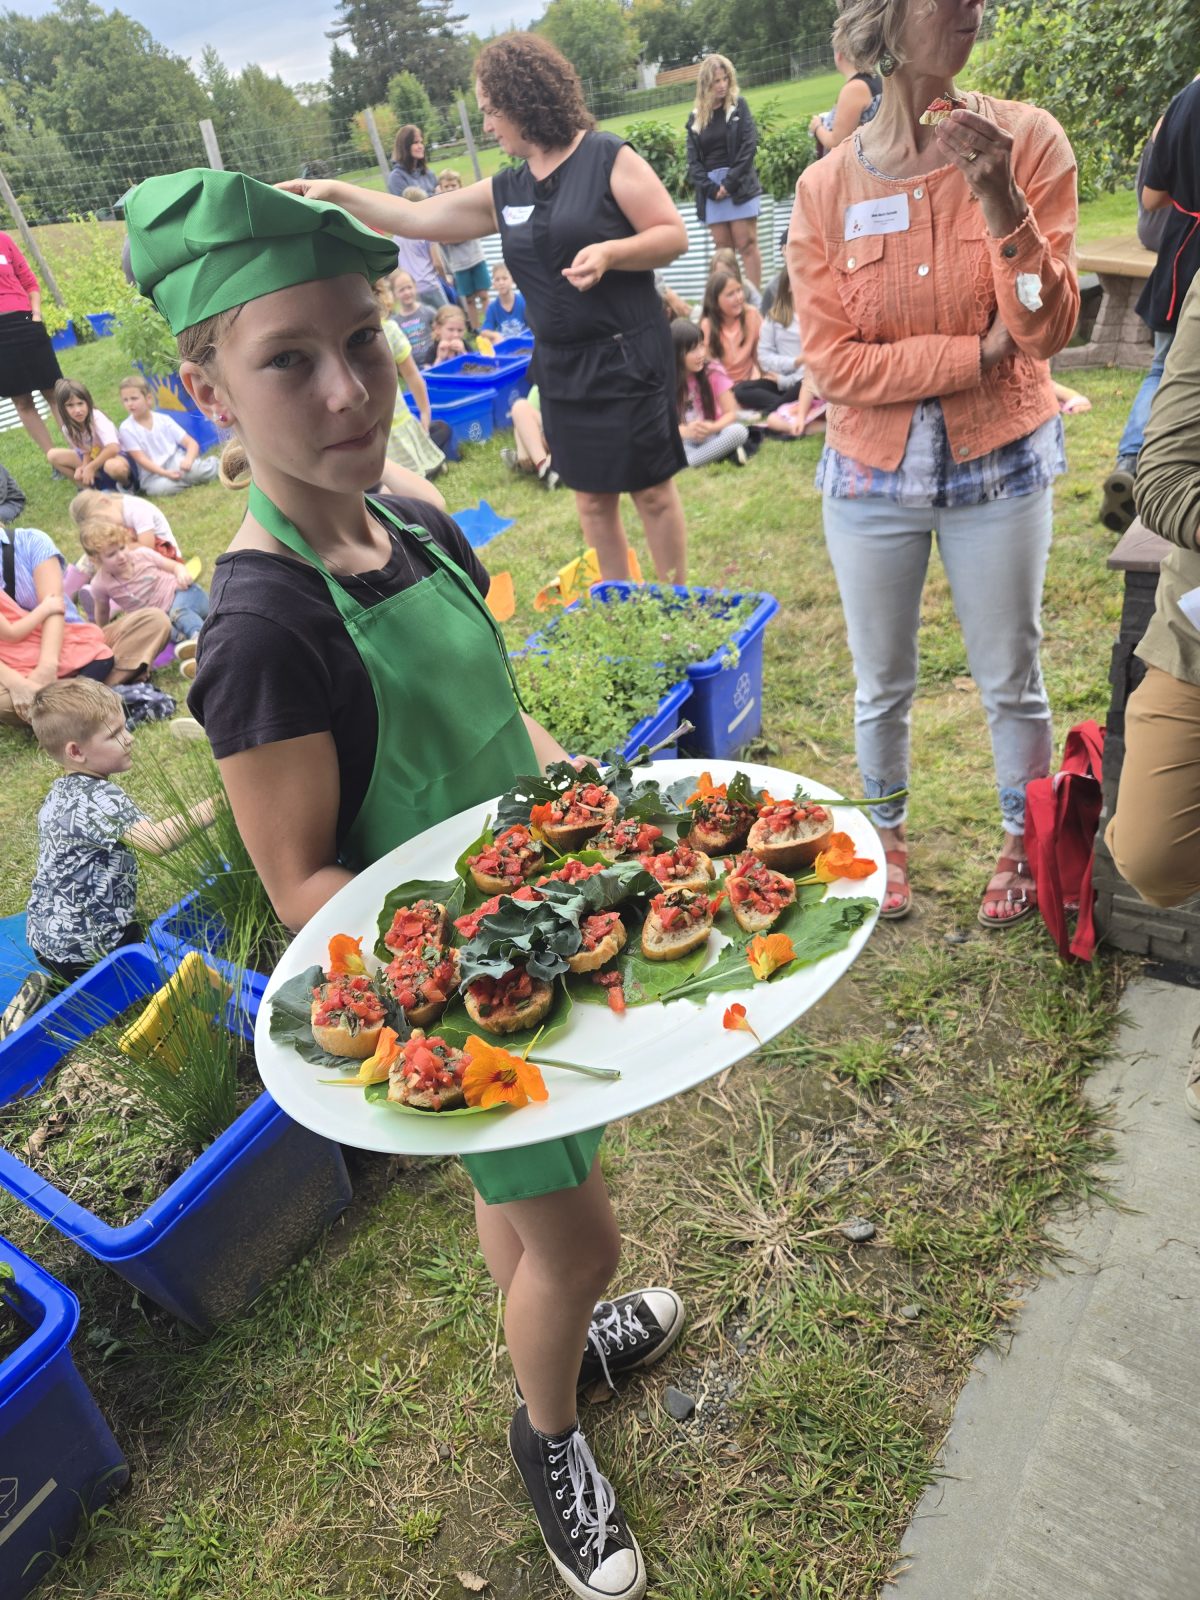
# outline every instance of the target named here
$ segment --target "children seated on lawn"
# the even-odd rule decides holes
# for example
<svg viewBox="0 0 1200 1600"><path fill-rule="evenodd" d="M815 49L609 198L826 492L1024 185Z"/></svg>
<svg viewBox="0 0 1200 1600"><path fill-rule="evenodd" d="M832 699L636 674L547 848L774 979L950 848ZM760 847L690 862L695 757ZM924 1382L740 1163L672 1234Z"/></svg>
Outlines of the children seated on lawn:
<svg viewBox="0 0 1200 1600"><path fill-rule="evenodd" d="M82 488L111 492L137 486L137 470L121 451L118 429L104 413L96 409L86 385L63 377L54 386L54 405L68 445L51 447L45 456L58 474L72 479Z"/></svg>
<svg viewBox="0 0 1200 1600"><path fill-rule="evenodd" d="M709 357L701 330L688 319L678 318L670 325L676 363L677 399L681 436L689 466L698 467L732 457L740 465L745 465L748 458L749 429L737 419L737 406L732 382L720 362Z"/></svg>
<svg viewBox="0 0 1200 1600"><path fill-rule="evenodd" d="M427 364L431 366L471 352L491 353L490 341L485 345L472 338L466 315L458 305L445 305L435 315L432 331L432 343L429 349Z"/></svg>
<svg viewBox="0 0 1200 1600"><path fill-rule="evenodd" d="M516 449L504 448L500 453L502 461L511 471L536 475L539 481L549 490L557 488L561 481L558 473L553 469L549 446L542 426L539 388L534 384L527 397L513 400L511 419Z"/></svg>
<svg viewBox="0 0 1200 1600"><path fill-rule="evenodd" d="M530 331L526 319L525 299L516 288L512 275L505 262L498 262L492 272L492 286L495 292L495 297L488 306L482 325L485 330L502 339L528 335Z"/></svg>
<svg viewBox="0 0 1200 1600"><path fill-rule="evenodd" d="M143 929L136 919L138 867L130 844L159 855L182 843L192 829L214 821L216 802L211 797L160 823L151 822L111 778L131 767L133 737L126 728L124 703L112 689L83 676L39 688L32 705L31 722L40 748L65 771L53 783L38 815L38 859L27 908L27 940L42 966L70 984L113 950L143 940Z"/></svg>
<svg viewBox="0 0 1200 1600"><path fill-rule="evenodd" d="M420 299L416 283L411 273L398 268L391 276L391 286L396 302L390 318L406 337L419 364L427 363L432 339L432 331L436 310Z"/></svg>
<svg viewBox="0 0 1200 1600"><path fill-rule="evenodd" d="M80 528L80 543L97 567L90 581L96 623L103 628L114 612L134 612L151 606L167 613L171 623L171 640L176 646L176 657L186 664L194 658L194 642L208 614L208 594L193 580L186 566L138 544L130 545L125 527L104 518L90 518Z"/></svg>
<svg viewBox="0 0 1200 1600"><path fill-rule="evenodd" d="M164 496L179 494L187 487L214 480L220 470L216 458L199 459L198 443L171 418L151 409L149 385L144 378L134 375L122 381L119 395L129 417L119 428L119 441L138 468L142 493Z"/></svg>
<svg viewBox="0 0 1200 1600"><path fill-rule="evenodd" d="M94 490L83 490L73 498L69 510L77 528L90 518L101 517L123 526L129 535L129 541L157 551L173 560L183 560L182 553L166 516L159 508L144 499L128 494L107 495Z"/></svg>

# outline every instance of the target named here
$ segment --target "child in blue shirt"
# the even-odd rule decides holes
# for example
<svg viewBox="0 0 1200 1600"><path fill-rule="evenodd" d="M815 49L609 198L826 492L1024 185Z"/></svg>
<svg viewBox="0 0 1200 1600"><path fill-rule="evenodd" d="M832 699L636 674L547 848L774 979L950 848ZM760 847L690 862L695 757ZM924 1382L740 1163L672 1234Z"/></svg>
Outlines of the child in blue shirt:
<svg viewBox="0 0 1200 1600"><path fill-rule="evenodd" d="M504 338L526 335L530 332L526 319L526 310L524 298L517 289L510 271L504 263L500 262L492 269L492 285L496 297L489 303L482 324L483 329Z"/></svg>

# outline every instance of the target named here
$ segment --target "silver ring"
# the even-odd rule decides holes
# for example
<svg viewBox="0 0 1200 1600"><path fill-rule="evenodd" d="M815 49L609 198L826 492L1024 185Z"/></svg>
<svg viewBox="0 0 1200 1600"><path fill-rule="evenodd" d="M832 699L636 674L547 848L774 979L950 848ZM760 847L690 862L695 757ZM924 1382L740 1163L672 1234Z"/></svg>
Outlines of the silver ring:
<svg viewBox="0 0 1200 1600"><path fill-rule="evenodd" d="M972 149L967 154L965 159L969 162L973 162L978 159L979 151L976 149Z"/></svg>

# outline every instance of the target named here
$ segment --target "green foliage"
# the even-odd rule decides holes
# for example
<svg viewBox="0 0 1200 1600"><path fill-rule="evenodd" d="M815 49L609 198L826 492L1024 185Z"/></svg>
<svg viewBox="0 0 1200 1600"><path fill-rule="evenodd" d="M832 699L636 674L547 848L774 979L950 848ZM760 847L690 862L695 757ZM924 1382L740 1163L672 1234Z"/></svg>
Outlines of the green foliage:
<svg viewBox="0 0 1200 1600"><path fill-rule="evenodd" d="M644 59L672 65L685 64L697 58L704 49L704 35L694 0L634 0L629 9L630 21Z"/></svg>
<svg viewBox="0 0 1200 1600"><path fill-rule="evenodd" d="M599 87L620 84L627 78L636 60L637 43L631 23L619 0L551 0L537 30L559 49L575 67L585 85Z"/></svg>
<svg viewBox="0 0 1200 1600"><path fill-rule="evenodd" d="M1153 7L1132 7L1119 0L1065 0L1052 8L1031 0L1013 0L999 9L976 78L978 86L995 95L1030 102L1050 111L1063 125L1078 159L1080 196L1086 199L1131 180L1140 151L1161 112L1196 72L1195 7L1191 0L1165 0Z"/></svg>
<svg viewBox="0 0 1200 1600"><path fill-rule="evenodd" d="M765 192L779 199L791 197L798 178L815 156L815 141L805 126L795 121L776 122L772 117L765 131L760 117L760 136L756 159L756 167ZM772 102L762 109L767 114Z"/></svg>
<svg viewBox="0 0 1200 1600"><path fill-rule="evenodd" d="M398 125L414 124L422 129L428 138L436 115L431 99L420 80L411 72L405 71L393 76L387 85L387 101Z"/></svg>
<svg viewBox="0 0 1200 1600"><path fill-rule="evenodd" d="M692 191L688 178L685 135L682 127L653 119L647 118L632 122L626 127L625 136L630 144L652 167L674 199L691 199Z"/></svg>
<svg viewBox="0 0 1200 1600"><path fill-rule="evenodd" d="M390 79L405 71L416 77L436 104L449 101L468 79L472 56L470 44L458 30L466 14L452 12L452 0L338 0L335 22L328 36L334 41L330 59L331 108L336 121L345 122L364 106L376 106L386 100Z"/></svg>
<svg viewBox="0 0 1200 1600"><path fill-rule="evenodd" d="M146 373L166 374L174 372L179 362L176 341L167 324L150 299L144 297L127 285L117 308L116 338L118 345L130 365L141 366Z"/></svg>

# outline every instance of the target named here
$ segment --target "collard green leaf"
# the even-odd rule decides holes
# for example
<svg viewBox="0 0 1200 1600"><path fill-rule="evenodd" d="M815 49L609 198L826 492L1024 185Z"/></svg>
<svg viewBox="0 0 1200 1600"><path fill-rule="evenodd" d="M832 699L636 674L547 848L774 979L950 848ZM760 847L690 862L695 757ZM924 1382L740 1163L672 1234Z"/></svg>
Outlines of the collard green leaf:
<svg viewBox="0 0 1200 1600"><path fill-rule="evenodd" d="M655 779L633 780L631 765L616 752L609 752L601 768L589 762L577 767L566 761L551 764L543 774L518 777L514 786L499 800L496 827L501 829L517 822L528 824L532 806L553 800L575 784L586 782L603 784L615 794L621 806L620 816L646 821L677 814L679 807L664 795Z"/></svg>
<svg viewBox="0 0 1200 1600"><path fill-rule="evenodd" d="M795 959L777 970L767 981L771 982L843 949L875 909L874 900L857 899L827 899L815 905L794 907L785 930L781 920L774 931L786 931L796 953ZM742 935L740 939L723 946L716 963L679 987L664 999L686 998L701 1002L708 993L753 987L755 981L747 963L746 948L752 936Z"/></svg>
<svg viewBox="0 0 1200 1600"><path fill-rule="evenodd" d="M314 988L325 980L323 970L317 965L290 979L277 990L271 1001L270 1036L279 1044L293 1048L305 1061L337 1071L344 1071L350 1063L346 1057L332 1055L321 1048L312 1036L311 1011ZM360 1063L353 1061L353 1067L356 1072Z"/></svg>
<svg viewBox="0 0 1200 1600"><path fill-rule="evenodd" d="M460 914L463 907L465 889L461 877L449 880L411 880L392 889L385 898L377 921L377 938L374 948L375 955L385 964L392 961L396 954L384 944L384 937L390 928L396 912L401 906L410 906L422 898L446 905L451 919Z"/></svg>
<svg viewBox="0 0 1200 1600"><path fill-rule="evenodd" d="M433 1111L388 1100L389 1085L387 1079L364 1087L364 1098L372 1104L383 1104L392 1112L397 1114L421 1117L436 1117L441 1118L489 1115L498 1110L508 1109L502 1106L489 1108L467 1106L449 1110Z"/></svg>
<svg viewBox="0 0 1200 1600"><path fill-rule="evenodd" d="M495 842L495 834L491 825L491 818L487 817L479 837L471 843L467 845L455 862L455 870L459 879L465 886L467 891L478 893L470 876L468 858L477 854ZM498 824L500 831L509 824Z"/></svg>

